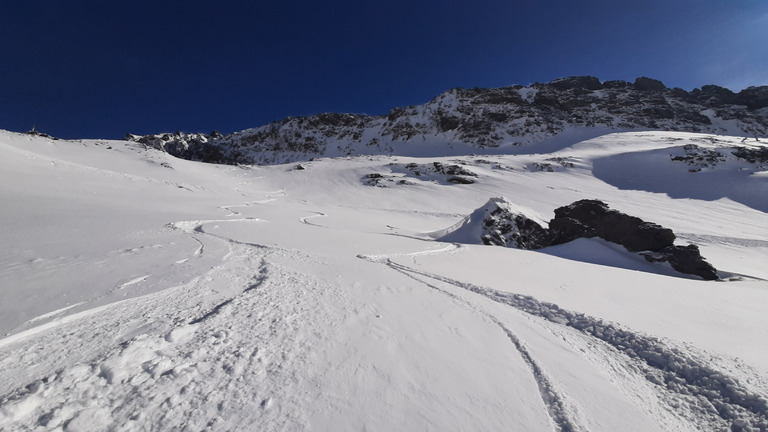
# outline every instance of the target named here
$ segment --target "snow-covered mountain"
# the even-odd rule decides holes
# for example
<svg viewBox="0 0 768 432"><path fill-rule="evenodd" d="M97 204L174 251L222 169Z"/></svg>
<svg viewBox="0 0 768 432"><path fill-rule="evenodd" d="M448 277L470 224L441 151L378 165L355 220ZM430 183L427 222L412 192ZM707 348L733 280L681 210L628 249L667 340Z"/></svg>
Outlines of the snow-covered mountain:
<svg viewBox="0 0 768 432"><path fill-rule="evenodd" d="M0 431L330 430L715 431L768 431L768 151L761 88L735 94L712 86L680 96L648 79L629 84L573 78L542 85L491 90L453 90L422 106L393 111L389 117L330 115L293 119L229 136L163 136L118 140L56 140L46 135L0 132ZM659 255L668 247L699 251L715 272L713 281L681 272ZM602 218L590 223L577 210L631 222L663 241L656 246L623 241L623 230L606 232ZM202 163L175 157L168 153L209 161L262 162L263 166ZM317 148L282 137L316 137ZM525 231L538 232L548 243L529 243ZM672 105L671 118L651 108ZM706 133L653 130L682 128Z"/></svg>
<svg viewBox="0 0 768 432"><path fill-rule="evenodd" d="M476 153L511 153L552 151L552 144L573 142L575 136L584 139L613 131L644 129L709 133L751 137L768 135L768 86L747 88L737 93L711 84L689 92L679 88L667 88L661 81L642 77L631 83L624 81L601 81L594 77L580 76L558 79L546 84L520 85L491 89L451 89L423 105L393 108L386 116L330 113L289 118L263 126L224 136L220 134L178 133L143 136L128 135L131 139L187 159L230 164L269 164L302 161L316 157L393 154L416 156L465 155Z"/></svg>

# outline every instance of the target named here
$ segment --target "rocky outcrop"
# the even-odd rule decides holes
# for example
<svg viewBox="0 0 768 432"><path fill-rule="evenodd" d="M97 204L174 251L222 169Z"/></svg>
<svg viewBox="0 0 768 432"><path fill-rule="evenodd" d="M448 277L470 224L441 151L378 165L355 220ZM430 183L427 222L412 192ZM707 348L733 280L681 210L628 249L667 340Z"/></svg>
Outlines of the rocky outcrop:
<svg viewBox="0 0 768 432"><path fill-rule="evenodd" d="M216 140L222 139L223 135L216 131L214 131L207 135L198 133L194 134L186 134L181 132L177 132L173 134L165 134L140 136L128 134L126 140L137 142L149 147L164 151L176 157L184 159L212 163L232 163L237 162L226 154L226 149L216 143Z"/></svg>
<svg viewBox="0 0 768 432"><path fill-rule="evenodd" d="M768 147L754 148L736 147L732 153L733 155L750 163L759 164L768 164Z"/></svg>
<svg viewBox="0 0 768 432"><path fill-rule="evenodd" d="M223 163L262 164L293 163L319 157L383 154L417 155L421 146L446 145L455 154L460 147L467 154L507 147L517 149L530 145L533 152L537 143L574 128L633 129L637 128L736 135L754 137L768 134L768 87L749 87L738 93L716 86L705 86L690 92L677 88L668 88L660 81L641 76L632 83L625 81L602 81L592 76L575 76L527 86L517 85L499 88L454 88L421 105L393 108L387 115L374 116L355 114L327 113L301 117L291 117L259 127L223 136L219 134L162 134L129 138L165 150L178 157ZM720 123L717 119L739 121Z"/></svg>
<svg viewBox="0 0 768 432"><path fill-rule="evenodd" d="M629 215L610 209L604 202L597 200L582 200L555 210L555 217L549 222L549 228L552 233L552 244L560 244L580 238L587 238L598 237L608 241L622 245L629 251L633 252L644 251L658 251L673 244L675 236L671 230Z"/></svg>
<svg viewBox="0 0 768 432"><path fill-rule="evenodd" d="M707 280L718 280L716 271L700 254L698 247L694 245L678 246L673 244L676 237L673 231L651 222L610 209L604 202L597 200L581 200L555 210L555 217L549 223L551 241L550 245L560 244L580 238L590 238L597 237L624 246L629 252L640 252L649 262L667 262L674 269L682 273L695 275Z"/></svg>
<svg viewBox="0 0 768 432"><path fill-rule="evenodd" d="M659 251L653 252L645 252L641 254L650 262L668 262L672 268L682 273L696 275L706 280L717 280L718 276L715 269L707 262L703 259L697 246L692 244L685 246L678 246L670 245Z"/></svg>
<svg viewBox="0 0 768 432"><path fill-rule="evenodd" d="M760 108L768 107L768 86L753 87L753 86L743 90L736 95L734 103L740 105L745 105L748 109L753 110L762 109Z"/></svg>
<svg viewBox="0 0 768 432"><path fill-rule="evenodd" d="M640 77L635 80L633 85L635 89L642 91L662 91L667 88L661 81L645 77Z"/></svg>
<svg viewBox="0 0 768 432"><path fill-rule="evenodd" d="M482 230L481 239L484 244L525 249L539 249L550 242L550 232L539 224L522 213L513 210L501 200L489 202L482 223Z"/></svg>
<svg viewBox="0 0 768 432"><path fill-rule="evenodd" d="M627 251L638 253L650 262L664 262L680 273L695 275L707 280L718 280L717 272L700 254L698 247L694 245L680 246L673 245L676 237L670 229L609 208L604 202L597 200L581 200L555 210L555 216L545 228L503 198L494 198L441 239L447 241L480 240L483 244L533 250L566 243L581 238L599 238L623 246ZM473 219L479 226L470 224Z"/></svg>

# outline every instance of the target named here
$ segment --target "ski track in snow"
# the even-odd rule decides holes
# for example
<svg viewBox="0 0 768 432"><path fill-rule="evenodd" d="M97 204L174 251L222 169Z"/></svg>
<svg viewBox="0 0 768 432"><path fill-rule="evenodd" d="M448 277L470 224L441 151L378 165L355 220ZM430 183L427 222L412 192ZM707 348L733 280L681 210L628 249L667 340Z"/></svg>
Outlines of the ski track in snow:
<svg viewBox="0 0 768 432"><path fill-rule="evenodd" d="M669 405L668 411L683 418L701 430L751 430L768 431L768 395L757 393L740 384L733 378L709 365L706 359L697 359L695 354L670 346L662 340L634 332L617 325L583 314L565 310L554 304L539 301L530 296L499 291L463 282L396 263L393 259L397 257L412 257L420 255L445 252L456 249L459 245L430 251L373 256L360 254L358 258L383 264L453 298L457 296L417 277L422 277L480 295L495 302L509 306L530 316L538 317L562 327L567 327L607 345L612 357L619 353L624 355L624 363L636 363L640 368L631 365L623 368L625 372L634 370L639 371L658 393L660 400ZM518 338L493 315L470 305L474 309L489 317L506 333L531 369L541 391L542 398L558 431L578 431L585 427L563 413L573 412L573 408L565 409L564 398L553 389L550 381ZM590 359L594 361L604 363L612 360Z"/></svg>
<svg viewBox="0 0 768 432"><path fill-rule="evenodd" d="M568 413L576 410L573 406L567 407L564 396L556 390L547 375L533 358L529 351L515 334L493 315L481 310L470 303L449 292L416 277L408 267L398 265L390 261L385 261L388 266L402 274L448 296L474 311L483 315L500 328L508 337L530 370L539 390L542 401L553 423L555 432L577 432L587 430L581 425L577 425ZM374 262L381 262L381 259L373 259Z"/></svg>
<svg viewBox="0 0 768 432"><path fill-rule="evenodd" d="M314 218L324 217L328 216L324 213L320 212L312 212L316 214L314 214L309 216L306 216L299 218L299 221L304 224L317 227L324 228L328 228L322 225L309 222L309 219Z"/></svg>

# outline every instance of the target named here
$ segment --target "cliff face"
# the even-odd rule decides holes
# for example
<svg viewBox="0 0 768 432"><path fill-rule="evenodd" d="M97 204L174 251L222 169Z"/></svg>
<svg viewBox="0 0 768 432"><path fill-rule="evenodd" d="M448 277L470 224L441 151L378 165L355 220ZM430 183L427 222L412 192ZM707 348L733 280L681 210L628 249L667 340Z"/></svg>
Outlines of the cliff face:
<svg viewBox="0 0 768 432"><path fill-rule="evenodd" d="M527 87L518 85L491 89L452 89L422 105L393 108L387 115L377 116L331 113L294 117L224 136L215 132L209 135L177 133L141 136L129 135L130 139L161 149L181 158L221 163L268 164L294 162L316 157L383 154L419 155L427 153L464 154L479 152L521 151L523 146L528 151L535 151L535 144L574 129L585 130L598 128L608 130L648 129L727 134L752 137L768 135L768 86L747 88L738 93L711 84L690 92L677 88L668 88L660 81L642 77L632 83L624 81L601 81L594 77L581 76L558 79L546 84L536 83Z"/></svg>

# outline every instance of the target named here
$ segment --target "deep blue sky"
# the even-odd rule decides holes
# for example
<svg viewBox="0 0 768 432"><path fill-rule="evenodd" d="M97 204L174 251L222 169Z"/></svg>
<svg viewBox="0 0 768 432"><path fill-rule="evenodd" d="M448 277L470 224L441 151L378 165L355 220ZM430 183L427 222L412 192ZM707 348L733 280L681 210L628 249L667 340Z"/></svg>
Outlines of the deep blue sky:
<svg viewBox="0 0 768 432"><path fill-rule="evenodd" d="M491 87L549 81L558 77L589 74L604 80L648 76L687 90L706 84L718 84L737 91L750 85L768 85L768 0L616 0L518 1L514 0L430 1L370 0L280 1L168 1L0 0L0 129L22 131L36 129L63 138L119 138L128 133L237 131L283 118L328 111L385 114L391 107L425 102L452 87Z"/></svg>

